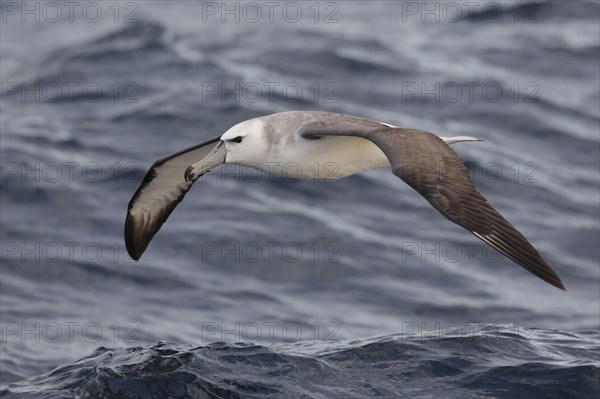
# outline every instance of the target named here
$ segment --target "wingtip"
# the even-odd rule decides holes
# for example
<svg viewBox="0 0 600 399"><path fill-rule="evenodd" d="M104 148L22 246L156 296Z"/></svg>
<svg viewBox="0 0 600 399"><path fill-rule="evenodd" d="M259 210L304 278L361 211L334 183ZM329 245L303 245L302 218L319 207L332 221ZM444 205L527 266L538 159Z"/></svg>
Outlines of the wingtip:
<svg viewBox="0 0 600 399"><path fill-rule="evenodd" d="M138 261L146 248L141 248L136 244L136 240L134 236L135 229L133 225L134 222L130 213L128 211L126 218L124 233L124 237L126 249L129 255L134 261Z"/></svg>
<svg viewBox="0 0 600 399"><path fill-rule="evenodd" d="M550 276L543 276L545 277L540 276L544 281L557 288L566 292L567 290L559 276L548 266L547 266L553 274Z"/></svg>
<svg viewBox="0 0 600 399"><path fill-rule="evenodd" d="M125 241L126 245L126 248L129 255L134 261L139 261L143 253L143 250L140 251L140 249L133 246L130 241L126 239Z"/></svg>
<svg viewBox="0 0 600 399"><path fill-rule="evenodd" d="M555 287L566 292L567 290L558 274L547 264L542 260L543 265L547 268L546 272L544 276L541 276L537 275L540 277L545 281Z"/></svg>
<svg viewBox="0 0 600 399"><path fill-rule="evenodd" d="M142 254L141 253L139 254L135 253L128 248L128 253L131 258L135 261L138 262L141 257Z"/></svg>
<svg viewBox="0 0 600 399"><path fill-rule="evenodd" d="M567 292L567 290L563 283L559 280L555 285L554 283L554 286L566 292Z"/></svg>

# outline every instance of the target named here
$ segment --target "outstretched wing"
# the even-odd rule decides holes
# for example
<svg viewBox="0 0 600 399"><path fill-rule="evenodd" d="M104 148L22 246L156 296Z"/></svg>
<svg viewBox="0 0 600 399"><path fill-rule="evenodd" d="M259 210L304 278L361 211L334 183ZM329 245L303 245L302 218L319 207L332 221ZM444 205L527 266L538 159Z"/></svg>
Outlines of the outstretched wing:
<svg viewBox="0 0 600 399"><path fill-rule="evenodd" d="M206 157L219 141L220 137L216 137L202 143L167 156L156 161L147 173L140 186L131 199L128 206L128 211L125 224L125 241L127 250L130 256L135 260L139 259L156 233L185 195L194 182L187 182L184 175L187 168L191 165Z"/></svg>
<svg viewBox="0 0 600 399"><path fill-rule="evenodd" d="M435 208L447 218L470 232L527 270L554 286L566 290L559 276L550 268L537 251L520 232L516 229L498 212L488 202L477 190L471 181L463 161L443 140L431 133L412 129L390 128L373 129L359 132L355 131L349 132L334 128L326 129L308 125L302 128L299 134L307 138L313 138L332 135L357 136L370 140L382 150L389 160L394 173L418 192Z"/></svg>

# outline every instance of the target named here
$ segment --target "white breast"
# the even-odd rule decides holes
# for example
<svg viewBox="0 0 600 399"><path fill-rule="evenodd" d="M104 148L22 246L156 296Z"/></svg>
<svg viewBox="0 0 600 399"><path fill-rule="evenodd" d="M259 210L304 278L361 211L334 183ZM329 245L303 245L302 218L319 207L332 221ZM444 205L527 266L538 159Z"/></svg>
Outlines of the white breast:
<svg viewBox="0 0 600 399"><path fill-rule="evenodd" d="M297 179L304 179L327 180L338 179L372 169L389 166L389 162L383 152L374 144L368 140L358 137L332 136L314 140L309 140L296 136L292 142L283 142L270 153L269 162L265 163L263 171L274 175Z"/></svg>

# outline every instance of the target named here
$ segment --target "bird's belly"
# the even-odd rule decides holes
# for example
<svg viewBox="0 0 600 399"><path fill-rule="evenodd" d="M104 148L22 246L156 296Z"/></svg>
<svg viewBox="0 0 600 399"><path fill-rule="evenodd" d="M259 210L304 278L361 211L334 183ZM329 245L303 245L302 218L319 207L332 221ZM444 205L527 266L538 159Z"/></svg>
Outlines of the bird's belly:
<svg viewBox="0 0 600 399"><path fill-rule="evenodd" d="M292 149L284 152L277 152L270 162L264 164L263 172L292 179L325 180L334 180L372 169L389 166L389 161L383 152L374 144L368 140L356 137L332 136L314 140L298 139Z"/></svg>

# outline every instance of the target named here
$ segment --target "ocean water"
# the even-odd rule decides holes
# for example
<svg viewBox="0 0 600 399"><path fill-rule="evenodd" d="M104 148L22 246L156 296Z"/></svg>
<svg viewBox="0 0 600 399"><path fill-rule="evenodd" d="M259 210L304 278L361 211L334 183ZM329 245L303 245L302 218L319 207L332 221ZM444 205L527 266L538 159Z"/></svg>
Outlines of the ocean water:
<svg viewBox="0 0 600 399"><path fill-rule="evenodd" d="M0 398L165 398L208 397L355 398L388 397L425 398L597 398L600 391L600 5L587 1L491 2L176 2L145 1L121 2L0 2L1 151ZM535 245L564 282L568 292L557 290L493 251L437 213L422 198L384 168L329 183L272 178L243 168L220 168L195 185L152 242L139 263L128 259L122 238L127 203L155 159L219 134L242 120L281 111L301 109L340 112L447 135L470 135L485 141L455 145L482 194Z"/></svg>

